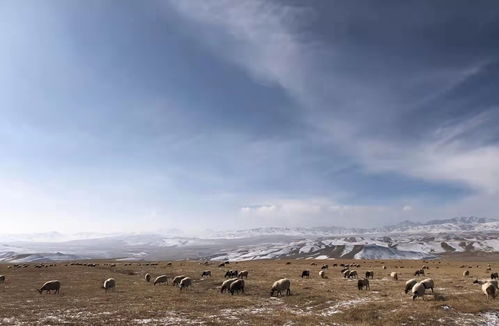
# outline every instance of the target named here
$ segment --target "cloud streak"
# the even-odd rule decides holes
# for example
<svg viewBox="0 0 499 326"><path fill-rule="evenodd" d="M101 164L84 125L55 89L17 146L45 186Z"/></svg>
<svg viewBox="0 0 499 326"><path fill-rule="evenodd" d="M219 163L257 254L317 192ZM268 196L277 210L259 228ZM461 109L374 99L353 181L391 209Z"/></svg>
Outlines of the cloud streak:
<svg viewBox="0 0 499 326"><path fill-rule="evenodd" d="M238 64L256 78L277 83L302 104L308 112L307 117L319 133L318 138L326 139L349 154L370 173L391 171L412 177L438 182L459 183L482 192L495 192L499 186L499 170L494 162L498 161L499 146L478 141L471 142L466 133L487 133L485 113L478 111L465 120L458 121L442 120L428 128L420 128L420 136L407 139L403 134L387 135L377 132L377 128L395 129L388 124L407 124L406 112L416 111L423 117L429 114L423 108L430 101L433 106L442 105L439 100L482 72L490 62L478 57L467 57L468 65L440 66L431 64L414 68L421 70L417 81L425 95L422 99L416 96L401 98L395 87L393 94L385 92L394 81L410 85L411 78L405 80L389 78L376 85L377 78L369 75L363 80L363 72L354 69L345 80L345 71L333 68L347 63L345 59L349 49L314 38L302 30L317 14L310 8L297 7L277 2L257 1L246 1L236 2L216 1L205 3L191 2L171 3L181 15L205 28L221 31L225 36L222 47L217 47L214 40L207 40L212 50ZM409 57L413 64L417 64L417 59ZM331 62L321 67L319 63L326 61ZM441 83L438 88L434 88L435 83ZM386 70L391 64L385 63Z"/></svg>

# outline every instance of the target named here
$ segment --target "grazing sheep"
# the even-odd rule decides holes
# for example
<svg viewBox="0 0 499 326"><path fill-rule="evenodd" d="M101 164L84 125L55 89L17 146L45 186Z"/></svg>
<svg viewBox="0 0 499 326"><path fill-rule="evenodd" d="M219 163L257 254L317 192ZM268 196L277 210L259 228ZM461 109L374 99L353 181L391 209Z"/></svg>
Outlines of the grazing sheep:
<svg viewBox="0 0 499 326"><path fill-rule="evenodd" d="M301 278L308 277L306 278L310 278L310 271L308 270L303 270L301 276Z"/></svg>
<svg viewBox="0 0 499 326"><path fill-rule="evenodd" d="M291 295L290 286L291 283L289 279L283 278L285 279L281 279L275 282L274 283L271 289L270 296L273 296L275 292L279 297L282 293L282 291L286 291L286 295Z"/></svg>
<svg viewBox="0 0 499 326"><path fill-rule="evenodd" d="M467 270L463 272L463 277L468 277L470 274L469 270Z"/></svg>
<svg viewBox="0 0 499 326"><path fill-rule="evenodd" d="M486 295L488 301L490 298L495 299L497 290L497 283L495 284L489 281L482 281L476 280L472 283L476 283L481 285L482 292Z"/></svg>
<svg viewBox="0 0 499 326"><path fill-rule="evenodd" d="M202 272L201 277L207 276L205 277L210 277L212 276L211 271L207 270L206 270Z"/></svg>
<svg viewBox="0 0 499 326"><path fill-rule="evenodd" d="M398 280L398 273L396 272L391 272L390 275L390 277L394 279L394 280Z"/></svg>
<svg viewBox="0 0 499 326"><path fill-rule="evenodd" d="M495 289L499 289L498 282L497 280L492 280L492 279L490 280L486 280L486 282L488 282L492 284L497 288Z"/></svg>
<svg viewBox="0 0 499 326"><path fill-rule="evenodd" d="M347 271L346 269L343 273L343 277L345 278L348 278L351 271L347 269Z"/></svg>
<svg viewBox="0 0 499 326"><path fill-rule="evenodd" d="M111 289L115 289L116 283L116 282L114 278L109 278L104 281L102 288L105 289L105 293L106 292Z"/></svg>
<svg viewBox="0 0 499 326"><path fill-rule="evenodd" d="M358 274L357 271L353 270L352 272L351 270L348 276L348 278L358 278Z"/></svg>
<svg viewBox="0 0 499 326"><path fill-rule="evenodd" d="M311 262L311 266L316 266L317 265L314 261L312 264Z"/></svg>
<svg viewBox="0 0 499 326"><path fill-rule="evenodd" d="M244 293L244 284L245 286L244 280L240 279L237 279L229 285L229 291L233 296L234 292L238 293L240 292Z"/></svg>
<svg viewBox="0 0 499 326"><path fill-rule="evenodd" d="M227 278L231 278L236 277L238 276L238 272L237 270L233 271L234 270L230 270L228 271L227 271L224 277Z"/></svg>
<svg viewBox="0 0 499 326"><path fill-rule="evenodd" d="M175 277L174 276L172 283L173 283L173 287L174 286L178 285L181 281L181 280L187 276L183 275L180 275Z"/></svg>
<svg viewBox="0 0 499 326"><path fill-rule="evenodd" d="M328 269L328 265L326 264L325 264L320 268L323 269Z"/></svg>
<svg viewBox="0 0 499 326"><path fill-rule="evenodd" d="M340 270L340 273L343 274L350 269L347 267L344 268Z"/></svg>
<svg viewBox="0 0 499 326"><path fill-rule="evenodd" d="M412 298L414 301L417 297L421 297L424 299L423 297L425 293L425 287L422 282L418 282L413 286L412 291L413 296Z"/></svg>
<svg viewBox="0 0 499 326"><path fill-rule="evenodd" d="M40 294L44 291L48 292L46 293L51 293L52 290L56 291L53 293L58 294L60 289L61 285L60 281L56 280L52 280L44 283L40 289L38 289L38 291Z"/></svg>
<svg viewBox="0 0 499 326"><path fill-rule="evenodd" d="M424 285L425 289L431 289L433 294L434 283L433 279L429 278L423 280L420 282Z"/></svg>
<svg viewBox="0 0 499 326"><path fill-rule="evenodd" d="M286 262L286 265L290 265L292 263L290 262Z"/></svg>
<svg viewBox="0 0 499 326"><path fill-rule="evenodd" d="M151 275L148 273L146 273L144 277L146 282L150 282L151 279Z"/></svg>
<svg viewBox="0 0 499 326"><path fill-rule="evenodd" d="M386 265L385 267L383 264L382 269L386 270Z"/></svg>
<svg viewBox="0 0 499 326"><path fill-rule="evenodd" d="M490 278L493 279L498 279L499 277L497 276L499 276L497 272L493 272L495 273L491 273Z"/></svg>
<svg viewBox="0 0 499 326"><path fill-rule="evenodd" d="M185 277L180 281L179 286L181 291L183 288L187 289L188 287L192 285L192 279L189 277Z"/></svg>
<svg viewBox="0 0 499 326"><path fill-rule="evenodd" d="M370 291L369 280L367 278L365 279L359 279L357 283L358 289L361 290L364 288L367 290L369 289Z"/></svg>
<svg viewBox="0 0 499 326"><path fill-rule="evenodd" d="M365 277L366 279L370 278L373 279L374 277L374 271L366 271L365 273Z"/></svg>
<svg viewBox="0 0 499 326"><path fill-rule="evenodd" d="M407 294L414 286L418 281L416 280L418 279L412 279L408 280L405 284L405 293Z"/></svg>
<svg viewBox="0 0 499 326"><path fill-rule="evenodd" d="M242 270L244 271L239 272L237 276L238 278L243 279L245 277L247 280L248 276L248 271L246 270Z"/></svg>
<svg viewBox="0 0 499 326"><path fill-rule="evenodd" d="M5 281L5 276L4 275L0 275L0 283L4 283Z"/></svg>
<svg viewBox="0 0 499 326"><path fill-rule="evenodd" d="M221 293L225 293L224 292L229 290L230 286L234 281L238 280L237 278L234 278L226 280L222 283L221 289Z"/></svg>
<svg viewBox="0 0 499 326"><path fill-rule="evenodd" d="M422 276L420 275L424 276L425 275L425 271L422 269L418 270L416 270L415 274L414 272L414 276Z"/></svg>
<svg viewBox="0 0 499 326"><path fill-rule="evenodd" d="M165 283L168 284L168 279L167 275L161 275L157 277L156 277L153 283L154 287L157 284Z"/></svg>
<svg viewBox="0 0 499 326"><path fill-rule="evenodd" d="M225 263L221 263L217 266L220 268L225 266Z"/></svg>
<svg viewBox="0 0 499 326"><path fill-rule="evenodd" d="M320 270L322 271L319 271L319 275L322 279L326 279L327 278L326 274L324 270Z"/></svg>

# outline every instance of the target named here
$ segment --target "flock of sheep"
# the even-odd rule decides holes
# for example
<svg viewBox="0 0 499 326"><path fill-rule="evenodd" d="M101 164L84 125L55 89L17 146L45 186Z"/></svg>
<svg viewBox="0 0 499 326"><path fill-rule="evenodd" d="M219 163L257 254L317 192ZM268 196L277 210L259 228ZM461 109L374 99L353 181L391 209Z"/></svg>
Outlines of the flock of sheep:
<svg viewBox="0 0 499 326"><path fill-rule="evenodd" d="M244 278L248 278L249 271L228 270L225 274L226 280L221 284L220 293L227 292L233 294L244 293L245 283ZM352 267L360 267L360 264L340 264L341 269L340 271L344 278L349 279L357 279L357 286L359 290L365 289L366 290L370 289L369 278L374 279L374 271L370 270L365 272L365 278L361 279L358 278L358 272ZM427 289L431 289L432 294L435 286L433 279L427 278L420 280L413 278L405 282L405 293L411 293L413 301L418 297L423 297ZM481 285L482 292L486 295L487 299L495 299L498 288L498 272L490 273L490 279L486 280L476 280L472 283ZM270 292L270 296L276 295L280 296L284 294L291 295L291 280L284 278L273 283ZM172 278L172 284L179 287L181 291L190 287L193 282L192 278L185 275L179 275ZM39 293L46 292L50 294L53 290L55 294L59 293L61 286L61 282L57 280L52 280L44 283L38 290ZM116 288L116 280L113 278L109 278L104 281L102 288L106 291ZM168 284L168 275L158 275L152 282L154 286L162 284ZM324 263L319 272L319 276L323 279L327 279L326 271L330 267ZM425 276L425 270L430 268L425 265L422 268L415 271L414 276ZM204 270L201 274L201 278L213 276L210 270ZM310 278L310 270L303 270L301 274L301 278ZM392 272L388 275L394 280L398 280L398 272ZM151 282L152 278L150 274L146 273L144 277L146 282ZM0 284L5 283L6 277L0 274ZM471 273L467 270L463 272L463 277L469 277ZM84 264L85 266L96 267L98 264ZM15 268L23 268L27 265L15 265ZM34 266L40 269L44 264ZM225 266L228 262L219 265L219 267ZM81 263L72 263L71 265L77 264L81 266ZM114 267L115 263L108 266ZM333 264L333 268L339 265ZM146 264L149 265L158 265L157 264ZM171 267L171 262L167 264ZM56 265L46 265L47 267ZM382 269L387 269L383 265ZM316 265L315 262L310 265ZM488 270L490 272L490 264Z"/></svg>

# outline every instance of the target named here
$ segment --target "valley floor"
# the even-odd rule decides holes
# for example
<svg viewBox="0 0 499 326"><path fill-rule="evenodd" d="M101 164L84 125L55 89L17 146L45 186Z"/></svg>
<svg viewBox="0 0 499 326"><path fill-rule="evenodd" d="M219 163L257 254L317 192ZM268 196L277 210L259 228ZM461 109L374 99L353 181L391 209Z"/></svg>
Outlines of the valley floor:
<svg viewBox="0 0 499 326"><path fill-rule="evenodd" d="M0 275L6 275L6 282L0 285L0 325L386 325L499 325L499 298L488 301L478 285L471 283L475 278L484 279L491 275L486 271L487 263L491 263L493 272L499 270L498 260L484 262L437 260L428 262L401 260L380 261L376 260L265 260L234 263L220 269L215 262L206 266L194 261L174 261L170 267L164 261L155 266L146 266L144 262L125 263L121 262L114 267L109 267L110 261L91 261L100 265L96 267L73 266L58 262L56 266L39 269L32 264L28 268L13 269L4 264L0 265ZM424 299L413 301L410 295L404 293L404 285L423 264L430 266L426 276L435 280L435 292L428 291ZM245 293L240 295L220 294L220 286L227 269L249 270ZM374 270L374 279L370 280L371 290L357 290L357 280L345 280L340 273L341 267L331 267L335 263L353 263L361 264L360 268L355 268L362 276L366 270ZM171 284L154 286L144 281L146 271L154 277L163 274L170 276L185 274L195 279L192 287L182 292ZM291 279L292 295L287 297L270 297L270 288L274 281L284 277ZM60 294L39 294L36 290L43 282L54 279L61 280L62 286ZM103 280L110 277L116 278L117 288L107 293L101 288ZM321 279L318 274L322 264L329 264L328 279ZM311 270L311 279L299 278L303 270ZM201 279L202 270L211 270L213 277ZM392 280L388 274L395 271L399 274L399 281ZM464 269L470 270L471 277L462 277Z"/></svg>

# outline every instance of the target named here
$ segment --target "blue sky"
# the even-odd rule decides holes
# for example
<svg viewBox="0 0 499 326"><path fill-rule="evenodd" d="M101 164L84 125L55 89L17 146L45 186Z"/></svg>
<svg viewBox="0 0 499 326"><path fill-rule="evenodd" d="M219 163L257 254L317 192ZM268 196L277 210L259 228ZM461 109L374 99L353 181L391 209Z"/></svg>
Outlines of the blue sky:
<svg viewBox="0 0 499 326"><path fill-rule="evenodd" d="M499 91L499 6L491 1L454 1L451 7L447 2L283 1L0 1L0 214L5 232L143 231L176 228L191 231L277 225L294 226L367 226L468 215L496 217L499 206Z"/></svg>

